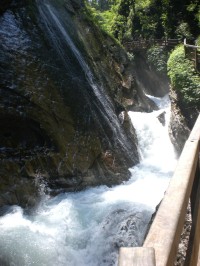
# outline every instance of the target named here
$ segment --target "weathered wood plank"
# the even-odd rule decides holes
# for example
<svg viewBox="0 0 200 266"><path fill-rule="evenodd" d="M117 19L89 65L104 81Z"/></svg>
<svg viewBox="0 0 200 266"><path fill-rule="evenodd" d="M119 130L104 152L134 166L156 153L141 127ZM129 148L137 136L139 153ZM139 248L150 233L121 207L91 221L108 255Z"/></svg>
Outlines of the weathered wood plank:
<svg viewBox="0 0 200 266"><path fill-rule="evenodd" d="M199 163L197 168L194 182L191 195L191 205L192 221L192 225L188 247L185 265L193 266L197 266L199 248L200 242L200 174Z"/></svg>
<svg viewBox="0 0 200 266"><path fill-rule="evenodd" d="M120 248L119 257L119 262L118 266L154 266L156 265L155 260L155 252L153 248L133 247L135 248L129 247L127 248Z"/></svg>
<svg viewBox="0 0 200 266"><path fill-rule="evenodd" d="M189 264L187 265L192 266L196 266L198 263L199 248L200 242L200 206L198 206L198 209L196 221L194 236L193 246L191 254L191 260Z"/></svg>
<svg viewBox="0 0 200 266"><path fill-rule="evenodd" d="M200 115L187 142L186 143L178 163L176 170L157 213L153 223L148 234L143 247L153 247L155 250L156 262L156 266L169 266L173 265L176 255L181 233L183 226L187 207L192 188L193 183L198 161L199 149L200 127Z"/></svg>
<svg viewBox="0 0 200 266"><path fill-rule="evenodd" d="M194 126L190 135L188 139L188 141L192 141L191 142L194 140L200 141L200 113L199 115Z"/></svg>
<svg viewBox="0 0 200 266"><path fill-rule="evenodd" d="M199 62L198 55L199 51L198 51L200 48L200 46L192 45L190 45L186 43L186 39L184 39L184 43L185 55L187 58L194 61L194 66L197 71L199 70Z"/></svg>
<svg viewBox="0 0 200 266"><path fill-rule="evenodd" d="M194 45L190 45L186 43L186 39L184 39L184 46L194 48L200 48L200 46Z"/></svg>
<svg viewBox="0 0 200 266"><path fill-rule="evenodd" d="M197 266L200 266L200 246L199 246L198 259Z"/></svg>

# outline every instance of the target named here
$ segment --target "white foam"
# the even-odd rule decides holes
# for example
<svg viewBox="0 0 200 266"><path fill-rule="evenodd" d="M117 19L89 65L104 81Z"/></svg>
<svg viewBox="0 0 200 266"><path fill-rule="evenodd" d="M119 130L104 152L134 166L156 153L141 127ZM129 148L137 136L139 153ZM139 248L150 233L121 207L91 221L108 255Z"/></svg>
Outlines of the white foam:
<svg viewBox="0 0 200 266"><path fill-rule="evenodd" d="M88 189L84 191L76 193L65 193L51 199L47 198L41 203L35 215L27 216L23 214L23 210L19 207L14 207L12 212L0 218L0 259L9 262L9 265L24 266L34 265L43 266L87 266L117 265L118 246L122 245L131 246L140 245L145 233L147 225L153 211L162 198L166 189L176 163L174 152L167 133L167 124L170 108L165 106L164 109L147 114L143 113L129 113L137 133L140 149L142 159L141 163L130 169L132 176L130 180L118 186L110 188L103 186ZM166 111L166 123L165 127L160 123L157 117L163 110Z"/></svg>

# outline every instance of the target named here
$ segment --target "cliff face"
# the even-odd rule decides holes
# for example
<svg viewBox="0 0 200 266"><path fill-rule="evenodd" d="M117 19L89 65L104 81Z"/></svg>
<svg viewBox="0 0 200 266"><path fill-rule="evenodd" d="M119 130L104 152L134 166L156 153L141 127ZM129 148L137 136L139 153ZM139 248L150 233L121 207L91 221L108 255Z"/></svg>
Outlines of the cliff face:
<svg viewBox="0 0 200 266"><path fill-rule="evenodd" d="M127 113L128 109L144 110L150 109L151 105L143 94L138 91L132 71L133 67L124 50L113 40L101 32L89 19L86 11L82 2L77 0L65 1L37 1L27 1L19 6L15 4L1 14L0 20L1 34L0 55L2 66L1 70L0 109L1 130L0 137L0 190L1 194L0 205L9 204L18 204L24 206L34 205L37 199L45 189L50 188L50 192L79 190L87 186L103 184L111 185L119 183L129 178L128 168L138 162L137 142L134 130L131 125ZM67 30L73 43L70 47L67 37ZM89 66L85 71L84 66Z"/></svg>
<svg viewBox="0 0 200 266"><path fill-rule="evenodd" d="M0 14L1 14L8 8L12 1L10 0L3 0L1 1L0 10Z"/></svg>
<svg viewBox="0 0 200 266"><path fill-rule="evenodd" d="M171 107L171 115L170 119L169 132L171 140L174 146L178 156L181 154L183 148L185 143L188 138L190 133L190 129L188 127L186 120L181 111L179 107L179 102L177 98L178 98L176 93L171 87L170 91Z"/></svg>

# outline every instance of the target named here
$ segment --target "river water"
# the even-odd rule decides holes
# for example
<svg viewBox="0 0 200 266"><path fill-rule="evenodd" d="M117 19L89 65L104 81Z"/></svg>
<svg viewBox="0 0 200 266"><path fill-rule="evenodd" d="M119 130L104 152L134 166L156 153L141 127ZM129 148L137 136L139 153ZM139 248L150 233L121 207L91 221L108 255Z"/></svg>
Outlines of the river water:
<svg viewBox="0 0 200 266"><path fill-rule="evenodd" d="M23 213L23 209L17 206L12 206L4 216L0 218L0 259L1 265L24 266L34 265L41 266L84 266L117 265L118 248L121 246L137 246L142 245L146 230L152 214L162 198L172 175L176 162L174 151L168 136L168 123L170 112L170 103L167 95L161 99L149 96L156 102L160 109L151 113L128 112L137 133L141 160L139 164L130 169L132 176L130 180L118 186L110 188L103 186L88 189L84 191L76 193L64 193L52 198L44 194L43 199L38 207L33 213L28 215ZM164 111L167 112L165 116L166 120L165 127L160 123L157 116Z"/></svg>
<svg viewBox="0 0 200 266"><path fill-rule="evenodd" d="M163 196L173 172L176 162L174 151L168 136L168 124L170 112L170 103L167 95L161 99L149 96L157 105L160 109L151 113L128 112L136 131L139 144L140 160L139 164L130 169L132 176L130 180L118 186L111 187L101 186L74 193L64 193L52 198L45 194L45 185L41 185L42 200L39 205L33 212L28 214L19 206L12 206L7 209L7 213L0 217L0 266L99 266L103 265L108 266L117 265L118 251L120 246L138 246L142 245L151 216ZM112 113L113 106L101 87L97 87L92 73L85 62L81 54L68 35L55 10L51 6L44 4L40 10L41 16L48 26L55 25L55 31L50 32L58 51L63 57L63 52L60 47L57 34L61 36L71 49L85 77L93 90L95 96L99 99L98 108L107 121L107 125L112 127L115 144L131 155L131 146L127 145L128 140L123 141L124 135L120 128L117 116ZM11 56L11 48L25 56L33 51L27 48L30 41L25 31L20 31L21 25L16 24L16 18L9 11L1 23L6 27L4 32L6 55ZM157 117L165 110L165 127L161 124ZM12 70L10 81L12 81L16 71ZM8 87L13 88L13 84L8 83ZM11 30L8 26L12 25Z"/></svg>

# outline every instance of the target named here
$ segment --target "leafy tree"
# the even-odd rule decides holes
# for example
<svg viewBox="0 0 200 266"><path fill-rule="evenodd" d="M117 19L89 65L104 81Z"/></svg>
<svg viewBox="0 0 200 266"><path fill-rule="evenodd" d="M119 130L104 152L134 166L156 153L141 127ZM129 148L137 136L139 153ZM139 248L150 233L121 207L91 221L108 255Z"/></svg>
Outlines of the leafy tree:
<svg viewBox="0 0 200 266"><path fill-rule="evenodd" d="M188 38L197 37L200 26L200 6L198 0L182 0L180 4L180 0L87 0L96 10L101 24L104 29L109 31L113 36L121 41L128 39L139 38L161 38L165 37L170 38L181 38L186 37Z"/></svg>
<svg viewBox="0 0 200 266"><path fill-rule="evenodd" d="M88 3L93 7L100 11L102 11L102 12L110 9L114 3L115 0L88 0Z"/></svg>
<svg viewBox="0 0 200 266"><path fill-rule="evenodd" d="M166 74L167 72L167 62L169 55L165 47L155 46L154 46L149 49L148 48L147 55L147 60L149 64L153 66L156 71L162 74Z"/></svg>

